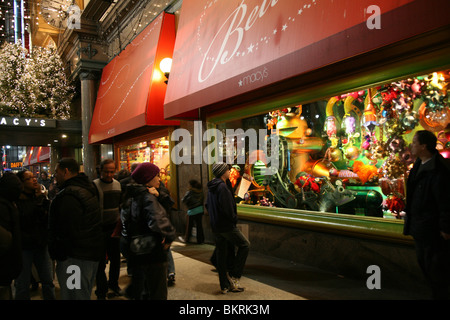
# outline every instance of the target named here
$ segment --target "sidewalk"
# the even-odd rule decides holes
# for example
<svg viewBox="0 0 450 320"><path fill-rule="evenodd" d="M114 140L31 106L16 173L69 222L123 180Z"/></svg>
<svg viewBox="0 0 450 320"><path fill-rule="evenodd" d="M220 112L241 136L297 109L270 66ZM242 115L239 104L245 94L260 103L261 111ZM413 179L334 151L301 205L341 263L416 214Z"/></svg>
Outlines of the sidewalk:
<svg viewBox="0 0 450 320"><path fill-rule="evenodd" d="M215 247L207 244L198 245L176 242L172 243L172 251L175 264L176 276L176 281L174 286L168 288L168 300L407 300L428 299L427 287L422 290L411 290L411 285L404 288L389 288L383 285L381 289L369 290L366 285L366 280L355 280L315 268L272 257L266 256L250 251L241 281L241 285L245 288L245 292L221 294L219 284L218 275L209 260ZM131 279L127 276L126 264L122 263L119 285L124 290ZM40 290L33 292L32 300L41 300ZM109 297L109 300L128 300L123 297ZM59 284L55 278L57 298L59 291ZM95 287L92 294L92 300L96 300Z"/></svg>

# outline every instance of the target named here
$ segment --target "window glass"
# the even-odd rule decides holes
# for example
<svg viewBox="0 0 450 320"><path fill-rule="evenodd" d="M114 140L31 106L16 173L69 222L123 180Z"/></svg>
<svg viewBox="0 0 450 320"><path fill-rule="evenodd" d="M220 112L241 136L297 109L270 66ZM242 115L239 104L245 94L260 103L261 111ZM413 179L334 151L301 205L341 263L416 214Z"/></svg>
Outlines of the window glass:
<svg viewBox="0 0 450 320"><path fill-rule="evenodd" d="M450 76L447 70L404 79L369 89L346 93L333 97L301 105L274 108L272 112L217 125L218 131L222 133L218 145L218 157L232 165L230 179L239 203L263 206L269 206L396 219L402 219L405 205L405 183L407 175L415 160L411 153L409 146L416 131L425 129L434 132L438 138L438 149L445 158L450 156L450 116L448 86Z"/></svg>
<svg viewBox="0 0 450 320"><path fill-rule="evenodd" d="M126 146L120 148L120 169L124 169L131 170L131 165L134 163L150 162L156 165L160 168L160 173L161 179L166 186L167 186L170 179L170 165L169 142L168 137L163 137Z"/></svg>

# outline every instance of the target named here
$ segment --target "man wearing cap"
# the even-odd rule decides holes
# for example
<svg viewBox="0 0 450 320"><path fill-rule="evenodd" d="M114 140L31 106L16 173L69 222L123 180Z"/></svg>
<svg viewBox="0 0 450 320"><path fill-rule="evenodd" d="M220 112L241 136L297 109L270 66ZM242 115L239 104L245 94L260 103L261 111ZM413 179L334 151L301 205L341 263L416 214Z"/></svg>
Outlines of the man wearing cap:
<svg viewBox="0 0 450 320"><path fill-rule="evenodd" d="M219 164L217 163L213 165L212 172L215 178L208 183L208 193L206 206L210 217L211 226L215 237L217 254L217 267L219 275L219 280L221 288L221 292L225 294L230 291L235 292L240 292L244 290L240 285L240 280L249 251L250 243L237 227L237 210L231 187L229 180L230 172L228 165L224 163ZM231 271L227 274L227 245L231 244L238 248L233 267Z"/></svg>
<svg viewBox="0 0 450 320"><path fill-rule="evenodd" d="M132 172L132 178L136 183L128 184L126 192L127 198L121 211L121 218L123 227L122 234L130 244L132 237L143 235L153 236L155 245L150 253L141 255L130 253L128 261L132 266L133 280L132 286L133 294L133 298L137 300L144 299L154 299L163 300L167 299L167 251L175 237L175 231L163 206L159 203L158 198L159 194L157 190L160 186L159 169L157 166L151 163L146 162L141 164ZM144 293L144 288L148 290Z"/></svg>

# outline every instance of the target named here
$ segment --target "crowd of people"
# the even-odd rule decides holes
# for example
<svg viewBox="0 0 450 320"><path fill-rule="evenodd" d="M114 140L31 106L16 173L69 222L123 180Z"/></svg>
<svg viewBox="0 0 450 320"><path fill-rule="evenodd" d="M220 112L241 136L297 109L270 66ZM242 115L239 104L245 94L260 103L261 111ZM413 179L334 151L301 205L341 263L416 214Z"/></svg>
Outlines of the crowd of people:
<svg viewBox="0 0 450 320"><path fill-rule="evenodd" d="M136 300L149 299L167 300L168 287L175 284L175 266L170 247L176 236L176 231L170 220L170 212L175 202L160 179L160 169L152 163L133 164L131 171L123 170L117 172L114 159L105 159L99 166L97 179L92 180L80 170L78 162L71 158L63 158L57 162L54 176L50 178L44 171L37 179L31 171L25 170L15 174L7 172L0 178L0 300L30 300L30 287L37 277L42 287L43 300L85 300L90 300L94 287L97 299L102 300L112 295ZM197 230L197 244L205 243L202 221L205 205L211 218L211 224L217 245L212 260L217 269L222 293L244 291L239 282L249 250L249 242L236 226L237 218L236 204L229 182L229 167L225 164L218 164L213 167L214 179L208 183L208 199L206 205L201 183L194 180L189 182L190 188L182 200L187 209L186 232L182 242L189 242L194 224ZM127 288L119 288L119 280L122 256L126 261L128 274L131 280ZM59 295L55 294L55 275L59 285ZM109 271L106 275L106 266L109 261Z"/></svg>
<svg viewBox="0 0 450 320"><path fill-rule="evenodd" d="M16 299L21 300L30 299L30 287L36 274L42 286L43 299L56 299L54 280L55 272L60 286L59 298L66 300L90 300L94 286L97 299L105 299L109 290L115 295L124 295L131 299L167 299L167 287L175 283L175 268L170 247L177 234L169 218L174 201L160 179L160 169L152 163L133 164L131 171L121 170L116 174L115 162L110 159L104 160L99 167L98 178L92 181L81 170L75 159L65 158L58 162L54 175L51 179L43 172L38 180L31 171L22 171L16 174L6 172L0 179L0 300ZM436 136L431 132L423 130L416 133L410 149L416 160L407 180L407 199L404 234L412 236L415 240L418 263L431 287L433 299L448 299L450 279L450 202L445 200L449 196L450 163L436 151ZM205 241L202 222L204 213L208 213L216 246L211 259L218 272L221 293L244 291L240 281L249 251L250 243L237 227L237 210L230 179L230 167L222 162L212 165L213 179L207 183L208 192L205 201L202 184L195 180L189 181L189 189L182 199L187 211L186 231L182 241L190 243L193 226L197 229L197 244ZM126 259L128 273L133 281L123 291L119 286L121 255ZM108 277L105 271L108 260L110 265Z"/></svg>

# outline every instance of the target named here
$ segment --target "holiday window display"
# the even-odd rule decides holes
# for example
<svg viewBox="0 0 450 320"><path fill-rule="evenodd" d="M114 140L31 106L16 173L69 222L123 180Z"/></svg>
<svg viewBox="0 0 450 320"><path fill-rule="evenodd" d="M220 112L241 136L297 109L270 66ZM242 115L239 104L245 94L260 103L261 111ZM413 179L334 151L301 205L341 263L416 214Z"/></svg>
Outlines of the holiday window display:
<svg viewBox="0 0 450 320"><path fill-rule="evenodd" d="M161 180L165 185L167 187L170 181L170 163L169 142L168 137L163 137L152 140L140 142L140 143L130 145L120 148L120 169L125 169L130 170L133 163L151 162L160 168L160 176Z"/></svg>
<svg viewBox="0 0 450 320"><path fill-rule="evenodd" d="M438 139L438 149L444 157L450 157L450 107L448 89L450 74L448 70L423 76L413 77L377 87L332 97L327 100L273 111L264 117L268 134L277 132L279 136L279 170L273 175L263 177L260 173L265 164L264 154L259 154L257 163L236 166L232 169L235 188L241 203L351 214L362 214L368 216L402 218L405 202L405 191L404 186L408 172L415 160L411 154L409 146L416 131L424 129L435 132ZM241 189L239 181L248 180L244 193Z"/></svg>

